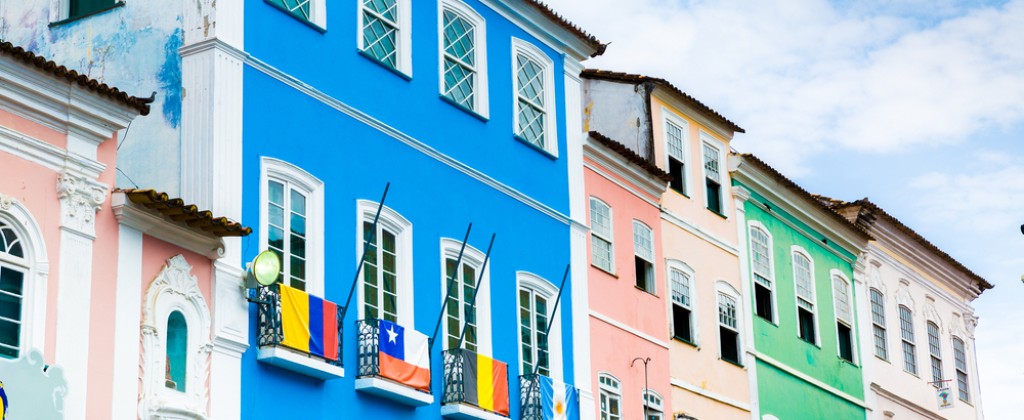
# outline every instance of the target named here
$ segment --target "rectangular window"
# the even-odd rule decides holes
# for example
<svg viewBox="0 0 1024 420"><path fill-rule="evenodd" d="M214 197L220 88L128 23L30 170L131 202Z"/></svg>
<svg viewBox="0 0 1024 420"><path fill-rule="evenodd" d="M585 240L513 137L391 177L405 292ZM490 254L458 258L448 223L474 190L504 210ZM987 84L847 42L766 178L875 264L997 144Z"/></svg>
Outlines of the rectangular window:
<svg viewBox="0 0 1024 420"><path fill-rule="evenodd" d="M653 242L653 234L651 229L642 223L634 220L633 224L634 236L634 242L636 286L650 293L655 293L654 270L653 263L654 259Z"/></svg>
<svg viewBox="0 0 1024 420"><path fill-rule="evenodd" d="M839 357L851 363L854 363L853 337L851 327L842 322L837 322L838 341L839 351Z"/></svg>
<svg viewBox="0 0 1024 420"><path fill-rule="evenodd" d="M15 358L19 356L21 343L20 336L22 324L22 307L24 296L24 272L5 265L0 265L0 357L9 358ZM0 234L9 232L14 233L9 229L4 229ZM4 245L2 236L0 238L0 248ZM13 242L17 238L8 238ZM0 227L6 227L1 222Z"/></svg>
<svg viewBox="0 0 1024 420"><path fill-rule="evenodd" d="M852 328L853 323L852 319L853 315L850 300L849 284L846 280L838 275L833 275L833 296L837 328L837 332L840 358L852 363L854 362L854 358Z"/></svg>
<svg viewBox="0 0 1024 420"><path fill-rule="evenodd" d="M692 326L691 287L690 277L686 274L673 268L670 272L672 309L673 325L673 337L690 343L694 342Z"/></svg>
<svg viewBox="0 0 1024 420"><path fill-rule="evenodd" d="M592 264L610 273L614 272L613 257L612 231L611 208L596 198L592 197L590 200L590 206L592 250Z"/></svg>
<svg viewBox="0 0 1024 420"><path fill-rule="evenodd" d="M264 0L268 3L273 5L294 17L321 29L326 30L325 0Z"/></svg>
<svg viewBox="0 0 1024 420"><path fill-rule="evenodd" d="M719 149L704 142L703 146L704 164L706 183L707 208L719 214L723 214L721 187L721 178L719 164L721 157Z"/></svg>
<svg viewBox="0 0 1024 420"><path fill-rule="evenodd" d="M547 118L545 104L545 94L546 84L544 67L539 63L523 54L518 54L516 58L516 81L518 125L516 134L528 142L546 150Z"/></svg>
<svg viewBox="0 0 1024 420"><path fill-rule="evenodd" d="M903 354L904 360L904 371L917 375L916 352L914 341L914 334L912 320L912 314L909 308L901 305L899 308L899 314Z"/></svg>
<svg viewBox="0 0 1024 420"><path fill-rule="evenodd" d="M798 333L800 338L805 341L812 344L817 344L816 335L814 305L815 301L813 285L813 277L810 259L799 253L793 252L794 276L796 288L798 320Z"/></svg>
<svg viewBox="0 0 1024 420"><path fill-rule="evenodd" d="M373 230L373 223L363 221L364 242L368 245L363 269L364 289L364 319L376 319L381 318L393 322L398 322L398 292L397 263L398 259L396 234L378 224L376 234L372 241L370 237Z"/></svg>
<svg viewBox="0 0 1024 420"><path fill-rule="evenodd" d="M477 100L478 84L476 32L477 28L471 20L455 11L445 8L442 13L443 84L443 95L459 105L473 111L477 110Z"/></svg>
<svg viewBox="0 0 1024 420"><path fill-rule="evenodd" d="M876 356L884 360L888 360L887 353L887 343L885 322L884 301L882 293L876 289L870 289L870 299L875 347L875 352Z"/></svg>
<svg viewBox="0 0 1024 420"><path fill-rule="evenodd" d="M282 269L278 279L287 285L300 290L306 290L307 277L306 272L306 227L307 223L306 204L306 196L300 191L292 187L290 183L271 179L267 184L268 198L267 209L268 223L267 230L268 248L278 256L282 264Z"/></svg>
<svg viewBox="0 0 1024 420"><path fill-rule="evenodd" d="M933 381L940 381L944 379L942 369L941 350L938 326L932 322L927 322L927 329Z"/></svg>
<svg viewBox="0 0 1024 420"><path fill-rule="evenodd" d="M739 336L737 324L737 312L736 300L729 296L723 294L719 294L719 311L720 339L721 355L722 359L736 364L740 364L740 357Z"/></svg>
<svg viewBox="0 0 1024 420"><path fill-rule="evenodd" d="M522 372L533 372L535 366L539 365L538 373L550 377L549 352L548 338L545 332L548 322L548 302L545 298L532 289L523 287L519 290L520 316L520 333L522 349Z"/></svg>
<svg viewBox="0 0 1024 420"><path fill-rule="evenodd" d="M378 61L394 69L399 69L401 37L401 19L400 0L362 0L361 12L362 16L361 48L364 53Z"/></svg>
<svg viewBox="0 0 1024 420"><path fill-rule="evenodd" d="M69 0L68 5L68 14L67 19L71 19L84 16L112 8L117 5L118 1L114 0Z"/></svg>
<svg viewBox="0 0 1024 420"><path fill-rule="evenodd" d="M669 174L671 175L670 188L682 194L686 194L685 158L684 149L685 145L684 136L684 128L672 122L666 121L666 140L669 159Z"/></svg>
<svg viewBox="0 0 1024 420"><path fill-rule="evenodd" d="M954 337L953 342L955 365L957 376L957 386L959 395L959 399L966 402L970 402L970 393L968 380L966 354L964 342L958 338Z"/></svg>
<svg viewBox="0 0 1024 420"><path fill-rule="evenodd" d="M456 274L456 258L446 258L445 285L451 278L452 289L448 294L448 301L446 305L446 316L448 340L446 349L456 349L463 327L465 331L462 347L474 352L478 352L477 339L476 309L471 304L476 292L477 270L464 260L460 263L462 268Z"/></svg>
<svg viewBox="0 0 1024 420"><path fill-rule="evenodd" d="M772 291L772 280L773 276L768 234L759 228L753 227L750 230L750 237L755 297L755 314L760 317L770 322L774 322Z"/></svg>

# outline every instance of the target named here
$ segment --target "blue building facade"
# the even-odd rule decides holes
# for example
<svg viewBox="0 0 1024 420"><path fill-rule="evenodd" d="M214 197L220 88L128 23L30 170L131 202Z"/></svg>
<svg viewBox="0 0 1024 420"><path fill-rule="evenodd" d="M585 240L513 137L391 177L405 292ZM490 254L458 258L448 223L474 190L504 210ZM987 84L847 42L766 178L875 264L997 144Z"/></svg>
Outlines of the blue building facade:
<svg viewBox="0 0 1024 420"><path fill-rule="evenodd" d="M587 367L574 362L582 350L573 313L580 304L575 274L566 283L550 336L543 336L567 266L584 245L572 235L582 227L579 209L574 209L572 179L581 176L578 62L604 49L593 39L536 2L371 0L343 3L270 1L245 4L241 118L241 220L255 230L250 241L241 244L241 261L249 261L262 250L273 249L283 258L282 284L344 306L354 279L358 282L349 309L337 323L340 331L340 361L333 363L277 343L268 332L275 322L260 314L259 304L249 304L249 347L241 357L241 417L254 419L303 417L436 418L443 413L464 418L492 418L496 414L475 404L444 404L445 351L458 345L458 330L468 325L463 347L507 364L510 418L520 418L520 378L539 364L538 372L573 385ZM385 319L430 337L440 319L441 326L430 352L430 394L379 376L368 355L376 324L359 320ZM377 227L371 225L386 183L391 183ZM473 227L458 270L453 269L469 222ZM447 275L457 271L456 277L443 319ZM365 245L369 251L361 273L355 273ZM485 267L484 260L492 233L497 236ZM475 292L476 307L466 310Z"/></svg>

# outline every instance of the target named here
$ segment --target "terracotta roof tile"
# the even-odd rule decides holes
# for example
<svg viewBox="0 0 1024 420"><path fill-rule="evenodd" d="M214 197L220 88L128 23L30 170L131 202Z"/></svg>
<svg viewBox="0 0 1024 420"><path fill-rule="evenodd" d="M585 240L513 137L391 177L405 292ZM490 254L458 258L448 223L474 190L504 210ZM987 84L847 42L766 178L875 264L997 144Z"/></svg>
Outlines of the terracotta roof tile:
<svg viewBox="0 0 1024 420"><path fill-rule="evenodd" d="M658 179L667 182L671 180L671 175L669 174L624 145L596 131L589 131L590 137L622 156L628 161L640 167L653 176Z"/></svg>
<svg viewBox="0 0 1024 420"><path fill-rule="evenodd" d="M134 97L125 92L63 66L27 50L0 39L0 54L5 55L34 67L57 78L63 78L84 88L135 109L142 115L147 115L150 111L150 104L155 100L155 93L149 98Z"/></svg>
<svg viewBox="0 0 1024 420"><path fill-rule="evenodd" d="M666 89L708 117L724 125L735 132L741 133L745 133L745 130L708 106L678 88L668 81L664 79L634 74L594 69L585 69L581 74L582 77L604 80L625 82L637 84L648 82L654 83Z"/></svg>
<svg viewBox="0 0 1024 420"><path fill-rule="evenodd" d="M532 6L543 14L591 46L595 51L590 57L595 57L603 54L607 48L607 44L603 44L594 36L586 32L557 13L544 3L537 0L525 0L526 3Z"/></svg>
<svg viewBox="0 0 1024 420"><path fill-rule="evenodd" d="M209 234L221 237L247 236L252 233L252 229L225 217L214 217L211 211L206 210L200 211L195 205L185 204L181 198L169 198L168 194L150 189L126 189L121 190L129 200L148 209L159 213L164 217L172 221Z"/></svg>

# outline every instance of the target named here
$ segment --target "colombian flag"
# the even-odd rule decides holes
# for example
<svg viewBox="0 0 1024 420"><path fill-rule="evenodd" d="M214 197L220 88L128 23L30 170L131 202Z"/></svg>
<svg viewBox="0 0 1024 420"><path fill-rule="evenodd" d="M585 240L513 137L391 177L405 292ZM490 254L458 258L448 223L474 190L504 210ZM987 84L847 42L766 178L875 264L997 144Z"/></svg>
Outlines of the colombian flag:
<svg viewBox="0 0 1024 420"><path fill-rule="evenodd" d="M476 353L468 350L462 349L463 365L464 401L486 410L508 416L509 412L509 396L507 372L507 364Z"/></svg>
<svg viewBox="0 0 1024 420"><path fill-rule="evenodd" d="M281 302L281 314L283 335L282 345L330 360L338 360L338 344L337 305L333 303L294 288L283 285L280 286Z"/></svg>
<svg viewBox="0 0 1024 420"><path fill-rule="evenodd" d="M403 327L392 322L378 319L379 372L381 376L426 392L430 392L430 363L428 349L428 341L425 335L412 329L407 330Z"/></svg>

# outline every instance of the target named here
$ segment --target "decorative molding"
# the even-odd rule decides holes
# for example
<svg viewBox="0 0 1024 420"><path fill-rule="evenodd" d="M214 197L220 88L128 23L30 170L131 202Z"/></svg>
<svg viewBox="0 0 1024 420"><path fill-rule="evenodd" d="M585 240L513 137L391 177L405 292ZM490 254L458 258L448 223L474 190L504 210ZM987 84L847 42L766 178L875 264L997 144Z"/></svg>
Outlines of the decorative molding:
<svg viewBox="0 0 1024 420"><path fill-rule="evenodd" d="M617 154L604 145L591 139L589 135L585 137L583 145L585 156L599 165L590 164L584 161L584 166L598 173L603 177L619 185L634 195L655 207L659 207L658 202L666 190L668 182L659 180ZM636 189L626 185L621 181L605 174L606 170L637 187ZM637 194L637 189L638 189L647 195Z"/></svg>
<svg viewBox="0 0 1024 420"><path fill-rule="evenodd" d="M123 192L114 192L111 199L111 205L115 217L121 225L130 227L138 230L145 234L212 259L221 258L225 252L225 244L222 238L202 233L168 220L128 200Z"/></svg>
<svg viewBox="0 0 1024 420"><path fill-rule="evenodd" d="M964 321L962 317L959 313L953 312L950 323L950 335L962 338L966 337L965 336L965 325Z"/></svg>
<svg viewBox="0 0 1024 420"><path fill-rule="evenodd" d="M746 202L750 199L752 195L750 191L744 187L738 186L732 186L731 189L734 200L737 204ZM739 205L737 205L737 210L742 211Z"/></svg>
<svg viewBox="0 0 1024 420"><path fill-rule="evenodd" d="M198 286L198 279L191 273L192 267L181 254L168 259L166 265L149 287L144 301L142 330L142 364L141 368L142 390L139 406L139 416L143 419L174 418L206 420L209 397L208 388L210 369L210 358L213 347L210 340L211 314ZM187 328L187 368L185 393L165 387L166 360L165 337L168 316L175 311L179 312L185 317Z"/></svg>
<svg viewBox="0 0 1024 420"><path fill-rule="evenodd" d="M661 215L662 219L682 229L735 256L739 256L739 249L734 245L730 244L719 238L701 229L698 224L692 223L680 217L666 208L662 208Z"/></svg>
<svg viewBox="0 0 1024 420"><path fill-rule="evenodd" d="M870 383L870 390L879 396L895 403L927 419L938 420L945 420L945 418L932 411L925 408L887 389L876 383ZM896 416L890 411L884 411L885 418L893 418Z"/></svg>
<svg viewBox="0 0 1024 420"><path fill-rule="evenodd" d="M973 340L975 337L975 331L977 326L979 322L979 317L971 313L965 312L963 314L965 325L969 338Z"/></svg>
<svg viewBox="0 0 1024 420"><path fill-rule="evenodd" d="M933 322L938 326L940 333L945 330L942 320L935 307L935 300L930 294L926 294L925 303L923 309L924 316L927 321Z"/></svg>
<svg viewBox="0 0 1024 420"><path fill-rule="evenodd" d="M916 311L913 298L910 293L906 284L902 283L896 293L896 301L898 305L902 305L908 307L912 312Z"/></svg>
<svg viewBox="0 0 1024 420"><path fill-rule="evenodd" d="M79 173L91 178L97 178L106 168L106 164L71 153L64 149L26 135L6 127L0 126L0 151L5 152L56 171L60 171L66 169L74 173Z"/></svg>
<svg viewBox="0 0 1024 420"><path fill-rule="evenodd" d="M691 392L696 394L731 406L744 411L751 411L750 405L748 404L706 389L678 378L672 377L670 379L671 385Z"/></svg>
<svg viewBox="0 0 1024 420"><path fill-rule="evenodd" d="M614 319L609 316L600 313L590 309L590 316L607 324L658 346L666 349L670 348L667 342L658 339L652 336Z"/></svg>
<svg viewBox="0 0 1024 420"><path fill-rule="evenodd" d="M62 228L67 228L86 236L91 239L95 237L95 220L96 214L101 208L106 198L109 187L87 177L74 175L64 170L59 176L57 182L57 191L61 206L61 222Z"/></svg>
<svg viewBox="0 0 1024 420"><path fill-rule="evenodd" d="M13 202L13 198L9 196L4 195L0 192L0 210L6 211L10 210Z"/></svg>
<svg viewBox="0 0 1024 420"><path fill-rule="evenodd" d="M755 350L750 352L760 361L768 364L786 373L802 380L809 384L825 391L865 409L872 409L863 400L855 397L844 392L802 372L789 366L784 363Z"/></svg>

